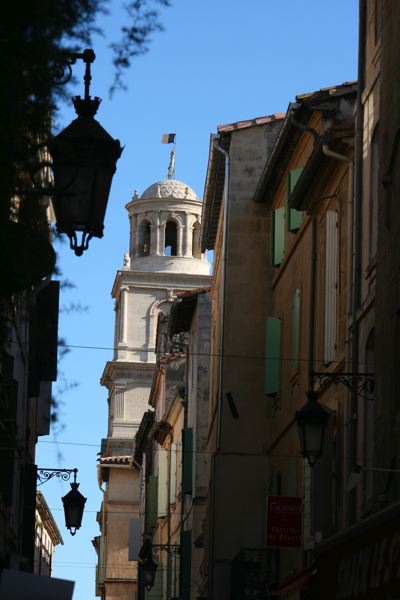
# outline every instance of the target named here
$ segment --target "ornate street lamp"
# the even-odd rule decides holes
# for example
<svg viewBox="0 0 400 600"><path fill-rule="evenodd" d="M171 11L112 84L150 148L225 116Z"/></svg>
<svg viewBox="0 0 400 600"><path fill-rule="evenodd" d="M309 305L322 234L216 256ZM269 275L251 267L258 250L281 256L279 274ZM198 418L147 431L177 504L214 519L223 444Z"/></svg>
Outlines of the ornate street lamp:
<svg viewBox="0 0 400 600"><path fill-rule="evenodd" d="M112 138L94 117L101 101L98 97L91 98L89 91L91 77L90 66L96 58L92 49L86 49L83 53L72 55L71 64L77 59L82 59L86 65L84 80L85 86L84 98L77 96L72 99L78 117L66 128L53 138L48 147L53 159L53 165L55 194L53 202L56 218L56 228L59 233L66 233L70 241L70 246L78 257L87 249L91 237L103 237L104 220L112 179L116 169L116 163L123 150L119 141ZM82 232L81 241L78 245L77 233Z"/></svg>
<svg viewBox="0 0 400 600"><path fill-rule="evenodd" d="M310 466L313 467L317 459L322 455L324 438L324 433L330 417L330 411L318 402L318 393L312 389L307 392L308 402L298 411L296 411L295 415L299 431L300 445L300 451L302 456L307 459Z"/></svg>
<svg viewBox="0 0 400 600"><path fill-rule="evenodd" d="M76 478L78 469L50 469L38 468L37 474L37 478L39 481L38 486L55 477L60 478L67 482L70 478L72 472L74 475L74 480L71 484L71 491L62 498L66 526L69 530L71 535L75 535L77 530L81 526L85 504L87 499L78 491L79 484L76 482Z"/></svg>
<svg viewBox="0 0 400 600"><path fill-rule="evenodd" d="M149 591L154 587L155 577L158 566L156 562L150 557L140 563L140 566L144 585L147 591Z"/></svg>

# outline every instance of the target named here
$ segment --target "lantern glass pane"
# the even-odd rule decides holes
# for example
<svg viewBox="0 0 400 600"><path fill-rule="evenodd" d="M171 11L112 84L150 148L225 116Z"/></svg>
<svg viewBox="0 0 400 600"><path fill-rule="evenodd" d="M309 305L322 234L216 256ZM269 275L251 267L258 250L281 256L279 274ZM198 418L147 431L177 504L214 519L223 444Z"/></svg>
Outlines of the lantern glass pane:
<svg viewBox="0 0 400 600"><path fill-rule="evenodd" d="M323 434L324 428L322 424L318 423L310 423L304 425L304 450L306 454L318 454L322 452Z"/></svg>

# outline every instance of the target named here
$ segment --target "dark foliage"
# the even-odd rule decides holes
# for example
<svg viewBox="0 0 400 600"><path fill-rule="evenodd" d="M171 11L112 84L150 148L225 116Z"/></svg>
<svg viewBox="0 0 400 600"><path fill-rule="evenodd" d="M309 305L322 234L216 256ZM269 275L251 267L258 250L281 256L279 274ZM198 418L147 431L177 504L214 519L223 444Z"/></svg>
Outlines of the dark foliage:
<svg viewBox="0 0 400 600"><path fill-rule="evenodd" d="M71 52L81 51L90 45L93 34L99 31L96 26L96 17L111 5L111 0L25 0L19 1L3 0L0 5L0 70L2 81L0 97L0 129L2 138L0 146L0 219L9 217L10 200L16 193L23 199L26 188L32 190L32 183L38 170L38 150L41 143L45 143L50 129L50 116L54 115L58 99L66 94L67 88L57 84L62 66ZM147 51L151 34L161 28L158 18L157 5L169 6L169 0L134 0L125 5L129 17L121 29L121 40L111 44L114 55L115 73L114 89L123 86L122 72L130 65L131 58Z"/></svg>

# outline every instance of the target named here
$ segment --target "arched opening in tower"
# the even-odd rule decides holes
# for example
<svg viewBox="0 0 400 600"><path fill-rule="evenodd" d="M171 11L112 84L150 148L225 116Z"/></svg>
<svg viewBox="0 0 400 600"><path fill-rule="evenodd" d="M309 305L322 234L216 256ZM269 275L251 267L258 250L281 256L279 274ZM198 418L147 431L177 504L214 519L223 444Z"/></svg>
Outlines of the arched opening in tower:
<svg viewBox="0 0 400 600"><path fill-rule="evenodd" d="M200 229L201 227L199 222L195 222L193 226L192 237L192 256L196 258L201 258L200 241Z"/></svg>
<svg viewBox="0 0 400 600"><path fill-rule="evenodd" d="M167 221L165 229L165 243L164 254L167 256L177 256L177 227L176 223L172 221Z"/></svg>
<svg viewBox="0 0 400 600"><path fill-rule="evenodd" d="M147 220L141 223L139 230L139 256L148 256L150 253L151 231L151 225Z"/></svg>

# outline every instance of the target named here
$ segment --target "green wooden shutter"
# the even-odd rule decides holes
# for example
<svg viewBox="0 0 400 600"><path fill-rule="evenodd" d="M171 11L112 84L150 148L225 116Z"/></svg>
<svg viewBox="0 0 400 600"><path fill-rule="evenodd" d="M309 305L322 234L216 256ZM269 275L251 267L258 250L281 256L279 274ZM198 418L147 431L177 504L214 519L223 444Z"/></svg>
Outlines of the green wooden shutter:
<svg viewBox="0 0 400 600"><path fill-rule="evenodd" d="M187 428L182 430L182 442L183 446L182 463L182 493L190 493L192 490L192 472L193 450L193 432L192 428Z"/></svg>
<svg viewBox="0 0 400 600"><path fill-rule="evenodd" d="M191 553L192 549L191 534L191 530L187 530L182 532L181 537L181 569L180 571L181 581L180 600L191 600Z"/></svg>
<svg viewBox="0 0 400 600"><path fill-rule="evenodd" d="M175 503L176 499L176 484L177 462L177 448L176 444L172 443L169 450L170 454L170 496L169 500L170 504Z"/></svg>
<svg viewBox="0 0 400 600"><path fill-rule="evenodd" d="M159 517L163 517L166 516L168 508L168 475L169 477L168 468L168 450L164 448L158 448L158 510L157 512Z"/></svg>
<svg viewBox="0 0 400 600"><path fill-rule="evenodd" d="M266 327L265 346L265 394L273 396L280 390L280 357L281 335L281 319L274 317L267 317Z"/></svg>
<svg viewBox="0 0 400 600"><path fill-rule="evenodd" d="M301 296L300 289L296 288L294 295L292 309L292 338L291 361L291 368L298 368L299 352L299 344L300 322L300 306Z"/></svg>
<svg viewBox="0 0 400 600"><path fill-rule="evenodd" d="M157 506L158 496L158 477L151 475L146 485L145 508L145 530L146 534L151 535L155 527L157 520L157 516L158 510Z"/></svg>
<svg viewBox="0 0 400 600"><path fill-rule="evenodd" d="M283 206L272 211L271 218L271 262L273 266L279 266L284 258L285 244L285 217L286 207Z"/></svg>
<svg viewBox="0 0 400 600"><path fill-rule="evenodd" d="M300 211L295 209L289 208L288 213L288 231L293 232L297 231L300 227L303 221L304 211ZM287 199L289 199L300 176L303 170L303 167L299 167L288 172L287 193Z"/></svg>

